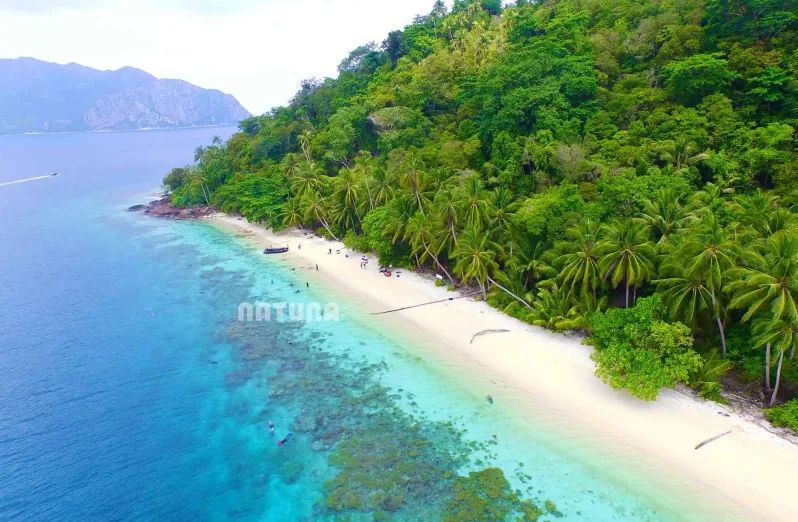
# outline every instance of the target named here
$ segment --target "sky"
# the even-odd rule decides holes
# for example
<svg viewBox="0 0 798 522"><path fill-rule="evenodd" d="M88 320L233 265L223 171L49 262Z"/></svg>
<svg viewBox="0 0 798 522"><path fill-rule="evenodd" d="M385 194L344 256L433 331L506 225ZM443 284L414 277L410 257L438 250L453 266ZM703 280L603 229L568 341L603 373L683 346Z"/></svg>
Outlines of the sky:
<svg viewBox="0 0 798 522"><path fill-rule="evenodd" d="M415 14L429 13L435 0L0 0L0 58L30 57L63 64L73 62L103 70L111 70L126 66L141 68L159 78L174 78L233 94L251 113L260 114L276 106L285 105L297 90L302 79L337 75L336 67L353 49L370 41L381 42L389 32L411 23Z"/></svg>

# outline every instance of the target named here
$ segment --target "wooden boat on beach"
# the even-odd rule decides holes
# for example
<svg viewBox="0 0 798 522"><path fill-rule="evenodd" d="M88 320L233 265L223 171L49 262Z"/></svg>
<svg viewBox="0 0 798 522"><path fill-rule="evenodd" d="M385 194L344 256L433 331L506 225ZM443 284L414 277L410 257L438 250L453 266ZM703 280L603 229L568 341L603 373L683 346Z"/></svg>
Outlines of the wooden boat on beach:
<svg viewBox="0 0 798 522"><path fill-rule="evenodd" d="M267 248L262 252L265 254L278 254L285 253L289 251L289 247L281 247L277 248Z"/></svg>

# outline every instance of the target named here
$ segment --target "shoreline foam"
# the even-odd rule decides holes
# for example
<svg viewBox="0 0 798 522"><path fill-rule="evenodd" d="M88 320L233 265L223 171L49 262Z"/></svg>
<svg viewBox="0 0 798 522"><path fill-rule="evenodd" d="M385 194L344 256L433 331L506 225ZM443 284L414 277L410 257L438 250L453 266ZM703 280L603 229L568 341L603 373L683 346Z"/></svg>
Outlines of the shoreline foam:
<svg viewBox="0 0 798 522"><path fill-rule="evenodd" d="M416 327L416 336L438 347L438 356L453 362L449 372L483 373L489 382L499 378L521 416L545 415L550 422L559 426L566 438L606 450L605 462L620 454L628 455L634 471L653 481L699 501L710 503L725 520L788 521L798 512L798 497L792 493L798 483L798 448L719 404L699 401L675 390L663 390L658 400L649 404L613 390L595 377L590 348L569 337L527 325L481 303L462 299L380 316L378 320L407 331ZM402 271L401 278L387 278L378 273L375 261L366 269L359 269L359 252L347 258L345 246L294 230L276 233L233 216L217 215L205 220L223 229L237 233L260 247L289 243L292 249L282 258L298 267L302 262L315 281L321 281L332 289L356 295L382 311L454 296L411 271ZM696 451L697 443L731 429L733 433ZM479 337L470 343L472 335L484 329L506 329L510 332Z"/></svg>

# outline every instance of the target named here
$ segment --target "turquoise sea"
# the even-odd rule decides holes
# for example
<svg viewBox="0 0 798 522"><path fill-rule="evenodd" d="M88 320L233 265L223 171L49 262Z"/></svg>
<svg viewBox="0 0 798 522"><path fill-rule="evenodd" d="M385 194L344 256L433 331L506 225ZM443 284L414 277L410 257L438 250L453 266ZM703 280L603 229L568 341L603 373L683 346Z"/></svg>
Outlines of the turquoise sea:
<svg viewBox="0 0 798 522"><path fill-rule="evenodd" d="M651 477L616 470L605 454L575 445L545 422L515 422L512 410L498 401L491 407L484 395L425 353L422 341L367 318L366 310L330 289L307 285L302 270L262 255L240 240L203 223L158 220L125 211L128 205L149 201L166 171L189 160L194 147L219 134L226 139L235 129L196 129L177 131L0 137L0 183L59 171L59 176L0 188L0 520L38 521L243 520L274 521L354 520L442 520L457 495L469 494L472 502L495 497L494 482L484 482L466 492L456 477L499 466L511 485L501 506L530 500L542 513L538 520L634 522L704 520L700 510L686 505L659 489ZM341 320L316 322L237 322L239 302L337 302ZM290 431L294 436L281 448L275 442ZM269 435L268 420L275 421L276 436Z"/></svg>

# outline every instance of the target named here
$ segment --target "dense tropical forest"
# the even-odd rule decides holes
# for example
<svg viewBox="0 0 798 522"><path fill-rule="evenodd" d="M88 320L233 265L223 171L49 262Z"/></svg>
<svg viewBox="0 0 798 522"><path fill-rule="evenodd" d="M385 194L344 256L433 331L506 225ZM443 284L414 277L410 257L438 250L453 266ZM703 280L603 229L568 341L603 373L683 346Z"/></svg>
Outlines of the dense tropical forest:
<svg viewBox="0 0 798 522"><path fill-rule="evenodd" d="M359 250L377 252L382 263L439 271L448 287L471 286L479 297L518 319L556 331L583 330L594 347L597 375L610 385L651 401L662 387L683 383L718 401L724 385L761 403L774 422L798 429L798 386L798 148L798 4L791 0L519 0L503 8L499 0L456 0L451 8L440 1L402 30L353 50L340 64L337 79L306 80L288 105L241 122L239 134L196 151L194 165L175 169L163 180L176 206L207 204L274 227L308 227Z"/></svg>

